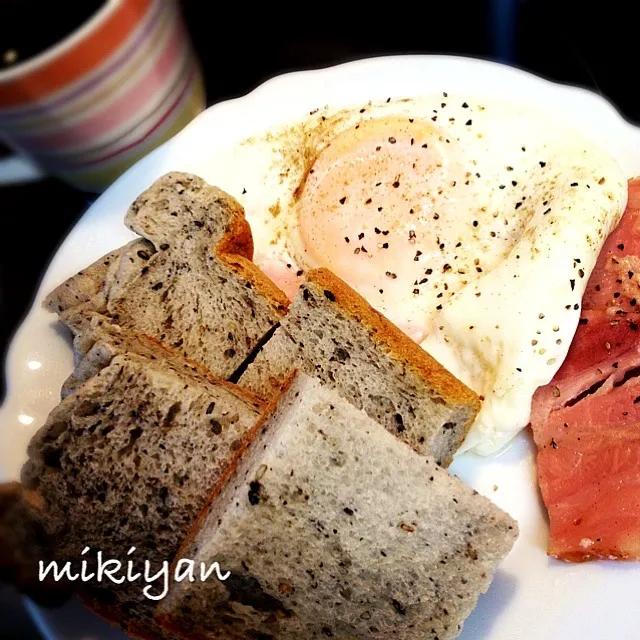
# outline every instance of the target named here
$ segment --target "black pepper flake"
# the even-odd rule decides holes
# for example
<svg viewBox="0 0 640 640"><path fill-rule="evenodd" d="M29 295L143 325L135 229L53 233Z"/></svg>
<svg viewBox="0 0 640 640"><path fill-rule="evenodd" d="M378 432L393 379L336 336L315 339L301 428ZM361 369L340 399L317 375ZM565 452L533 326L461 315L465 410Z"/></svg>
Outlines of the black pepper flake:
<svg viewBox="0 0 640 640"><path fill-rule="evenodd" d="M346 243L350 243L350 241L349 237L344 236L346 237L344 239Z"/></svg>
<svg viewBox="0 0 640 640"><path fill-rule="evenodd" d="M376 234L380 234L381 232L382 231L378 228L376 227L375 226L374 231Z"/></svg>
<svg viewBox="0 0 640 640"><path fill-rule="evenodd" d="M260 483L256 481L252 481L249 486L248 497L249 503L254 506L258 504L260 500L260 494L262 487Z"/></svg>
<svg viewBox="0 0 640 640"><path fill-rule="evenodd" d="M389 271L386 271L385 275L390 278L392 279L396 279L397 278L397 274L393 273Z"/></svg>
<svg viewBox="0 0 640 640"><path fill-rule="evenodd" d="M340 199L339 201L341 205L345 204L346 200L346 196L341 198Z"/></svg>
<svg viewBox="0 0 640 640"><path fill-rule="evenodd" d="M442 308L443 308L441 304L440 304L436 306L436 310L442 310Z"/></svg>
<svg viewBox="0 0 640 640"><path fill-rule="evenodd" d="M418 250L416 253L414 257L414 261L419 261L419 258L422 254L422 252Z"/></svg>
<svg viewBox="0 0 640 640"><path fill-rule="evenodd" d="M387 242L386 242L381 245L381 248L386 249L389 247L389 243Z"/></svg>
<svg viewBox="0 0 640 640"><path fill-rule="evenodd" d="M551 212L551 208L549 208L543 212L543 215L546 215Z"/></svg>
<svg viewBox="0 0 640 640"><path fill-rule="evenodd" d="M329 290L324 290L324 296L329 300L333 302L335 302L335 295Z"/></svg>
<svg viewBox="0 0 640 640"><path fill-rule="evenodd" d="M544 168L546 166L546 162L544 161L540 161L539 164L541 168Z"/></svg>
<svg viewBox="0 0 640 640"><path fill-rule="evenodd" d="M513 171L513 167L512 166L508 166L507 165L506 170L510 172Z"/></svg>
<svg viewBox="0 0 640 640"><path fill-rule="evenodd" d="M629 324L629 328L633 331L638 331L638 330L640 327L638 324L632 321L630 321Z"/></svg>
<svg viewBox="0 0 640 640"><path fill-rule="evenodd" d="M574 304L573 308L574 310L578 310L579 308L579 304L577 303L575 304Z"/></svg>
<svg viewBox="0 0 640 640"><path fill-rule="evenodd" d="M414 230L410 230L409 233L409 241L415 241L416 235L415 231Z"/></svg>
<svg viewBox="0 0 640 640"><path fill-rule="evenodd" d="M428 148L428 144L426 143L425 143L421 145L421 148L427 149Z"/></svg>
<svg viewBox="0 0 640 640"><path fill-rule="evenodd" d="M396 138L392 136L388 138L389 143L394 144L396 143Z"/></svg>
<svg viewBox="0 0 640 640"><path fill-rule="evenodd" d="M580 278L584 278L584 276L585 274L583 269L579 269L578 272Z"/></svg>
<svg viewBox="0 0 640 640"><path fill-rule="evenodd" d="M575 279L570 279L570 284L572 292L573 291L575 287Z"/></svg>
<svg viewBox="0 0 640 640"><path fill-rule="evenodd" d="M157 291L161 289L163 285L163 283L161 282L159 282L152 286L152 290Z"/></svg>
<svg viewBox="0 0 640 640"><path fill-rule="evenodd" d="M352 516L354 515L354 511L350 508L349 507L345 507L343 510L345 514L349 515L347 516Z"/></svg>
<svg viewBox="0 0 640 640"><path fill-rule="evenodd" d="M514 208L517 210L518 209L522 206L522 202L518 202L516 203Z"/></svg>
<svg viewBox="0 0 640 640"><path fill-rule="evenodd" d="M372 203L372 199L370 198L368 198L365 202L366 206L367 205Z"/></svg>
<svg viewBox="0 0 640 640"><path fill-rule="evenodd" d="M433 271L431 268L429 268L425 270L425 274L427 275L431 275Z"/></svg>
<svg viewBox="0 0 640 640"><path fill-rule="evenodd" d="M511 183L513 187L517 186L518 182L517 184L517 181L513 180Z"/></svg>
<svg viewBox="0 0 640 640"><path fill-rule="evenodd" d="M417 288L414 288L413 290L413 294L418 295L420 292L421 291Z"/></svg>
<svg viewBox="0 0 640 640"><path fill-rule="evenodd" d="M149 255L146 251L142 250L136 251L139 258L146 261L149 260L150 256Z"/></svg>
<svg viewBox="0 0 640 640"><path fill-rule="evenodd" d="M436 220L440 219L438 218L440 217L438 213L434 213L433 215L433 219Z"/></svg>
<svg viewBox="0 0 640 640"><path fill-rule="evenodd" d="M383 232L382 230L382 235L385 236L387 236L389 234L389 230L384 230Z"/></svg>
<svg viewBox="0 0 640 640"><path fill-rule="evenodd" d="M462 104L462 108L467 108L470 106L466 103L468 102L463 102Z"/></svg>
<svg viewBox="0 0 640 640"><path fill-rule="evenodd" d="M473 222L473 226L476 227L478 227L478 223L479 224L477 220L474 220Z"/></svg>
<svg viewBox="0 0 640 640"><path fill-rule="evenodd" d="M614 292L613 296L615 299L619 298L621 294L619 293L621 292Z"/></svg>
<svg viewBox="0 0 640 640"><path fill-rule="evenodd" d="M432 116L431 120L435 122L436 120L437 122L437 115L433 115L435 116Z"/></svg>
<svg viewBox="0 0 640 640"><path fill-rule="evenodd" d="M413 146L415 141L414 142L414 138L411 138L410 141L410 145Z"/></svg>
<svg viewBox="0 0 640 640"><path fill-rule="evenodd" d="M577 187L578 185L578 183L576 182L574 182L569 185L572 187Z"/></svg>
<svg viewBox="0 0 640 640"><path fill-rule="evenodd" d="M553 449L557 449L558 447L558 446L554 439L552 437L550 444Z"/></svg>
<svg viewBox="0 0 640 640"><path fill-rule="evenodd" d="M242 193L243 195L247 193L246 187L245 189L244 187Z"/></svg>
<svg viewBox="0 0 640 640"><path fill-rule="evenodd" d="M394 188L398 188L400 185L400 184L399 180L395 180L397 181L394 181L392 185Z"/></svg>
<svg viewBox="0 0 640 640"><path fill-rule="evenodd" d="M500 185L499 188L500 189L502 190L506 188L506 185Z"/></svg>
<svg viewBox="0 0 640 640"><path fill-rule="evenodd" d="M472 120L470 119L466 122L466 126L471 126L472 124Z"/></svg>
<svg viewBox="0 0 640 640"><path fill-rule="evenodd" d="M622 251L625 247L623 243L617 245L617 248Z"/></svg>
<svg viewBox="0 0 640 640"><path fill-rule="evenodd" d="M632 307L637 305L637 300L634 298L630 300L630 304Z"/></svg>
<svg viewBox="0 0 640 640"><path fill-rule="evenodd" d="M302 276L304 272L302 271L304 270L299 270L296 272L296 276L298 277Z"/></svg>
<svg viewBox="0 0 640 640"><path fill-rule="evenodd" d="M358 239L362 240L365 236L366 235L362 232L358 234Z"/></svg>
<svg viewBox="0 0 640 640"><path fill-rule="evenodd" d="M170 245L166 243L164 243L160 245L160 249L163 251L165 251L170 248L169 247Z"/></svg>
<svg viewBox="0 0 640 640"><path fill-rule="evenodd" d="M520 367L516 367L516 369L518 372L522 372L522 369Z"/></svg>

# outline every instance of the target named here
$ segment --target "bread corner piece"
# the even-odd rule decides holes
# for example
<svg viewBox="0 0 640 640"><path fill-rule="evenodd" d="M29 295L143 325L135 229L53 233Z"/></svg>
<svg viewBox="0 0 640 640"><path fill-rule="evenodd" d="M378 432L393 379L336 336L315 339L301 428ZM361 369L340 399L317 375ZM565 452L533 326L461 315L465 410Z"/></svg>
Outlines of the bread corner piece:
<svg viewBox="0 0 640 640"><path fill-rule="evenodd" d="M451 374L410 338L372 307L357 293L326 268L307 272L307 281L300 289L281 325L240 377L240 384L265 399L273 398L293 370L298 368L319 378L421 454L433 456L439 464L447 465L464 438L480 407L478 396Z"/></svg>
<svg viewBox="0 0 640 640"><path fill-rule="evenodd" d="M47 421L30 442L27 461L22 471L23 487L41 497L46 535L54 541L52 555L61 566L69 560L75 572L84 558L93 570L98 551L125 564L131 559L138 571L146 560L155 573L165 560L169 563L203 507L211 491L226 473L265 408L262 402L249 393L225 381L217 380L179 359L152 358L152 353L116 353L50 413ZM154 628L152 613L156 603L143 595L144 582L125 582L118 586L107 580L74 584L91 608L135 637L162 637L162 632ZM160 580L151 593L162 591ZM133 556L126 555L131 547L137 548ZM86 546L91 551L81 555Z"/></svg>
<svg viewBox="0 0 640 640"><path fill-rule="evenodd" d="M131 204L124 223L141 237L103 257L56 288L45 300L45 307L59 314L60 318L78 336L85 330L91 313L96 312L107 316L118 325L152 337L177 350L186 357L201 363L220 378L228 378L286 312L288 301L284 293L252 262L253 244L250 229L241 206L234 198L192 174L172 172L158 179Z"/></svg>
<svg viewBox="0 0 640 640"><path fill-rule="evenodd" d="M55 580L51 574L41 579L39 569L40 561L46 566L52 559L40 511L40 498L36 493L25 490L18 481L0 484L0 581L10 583L38 604L45 607L54 607L62 604L71 596L71 585L68 580Z"/></svg>
<svg viewBox="0 0 640 640"><path fill-rule="evenodd" d="M274 404L229 480L221 486L175 559L193 559L200 575L200 563L219 562L222 581L214 574L207 579L175 583L158 610L157 619L165 629L183 638L275 638L282 640L367 637L412 639L456 637L480 594L487 591L498 563L508 554L517 536L517 525L510 517L430 459L422 457L316 379L298 374L283 396Z"/></svg>

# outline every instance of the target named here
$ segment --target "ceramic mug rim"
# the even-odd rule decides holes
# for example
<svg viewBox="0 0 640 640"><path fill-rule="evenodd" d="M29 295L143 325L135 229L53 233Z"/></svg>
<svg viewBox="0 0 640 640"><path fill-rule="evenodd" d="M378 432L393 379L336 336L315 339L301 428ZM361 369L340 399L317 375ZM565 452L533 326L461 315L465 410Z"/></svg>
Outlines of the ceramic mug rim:
<svg viewBox="0 0 640 640"><path fill-rule="evenodd" d="M90 18L54 45L46 49L35 56L3 71L0 71L0 84L16 80L42 67L51 62L83 40L100 26L108 17L124 0L106 0L105 4Z"/></svg>

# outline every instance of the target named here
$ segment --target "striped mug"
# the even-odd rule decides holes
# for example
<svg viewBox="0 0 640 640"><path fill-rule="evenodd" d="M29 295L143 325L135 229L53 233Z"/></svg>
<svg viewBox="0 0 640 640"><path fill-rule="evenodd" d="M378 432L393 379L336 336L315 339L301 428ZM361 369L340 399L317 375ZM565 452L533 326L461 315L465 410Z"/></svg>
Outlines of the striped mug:
<svg viewBox="0 0 640 640"><path fill-rule="evenodd" d="M132 164L176 133L205 108L205 97L201 71L189 40L179 8L173 0L106 0L103 6L84 24L57 44L32 58L0 71L0 136L11 147L36 163L42 170L86 191L100 192Z"/></svg>

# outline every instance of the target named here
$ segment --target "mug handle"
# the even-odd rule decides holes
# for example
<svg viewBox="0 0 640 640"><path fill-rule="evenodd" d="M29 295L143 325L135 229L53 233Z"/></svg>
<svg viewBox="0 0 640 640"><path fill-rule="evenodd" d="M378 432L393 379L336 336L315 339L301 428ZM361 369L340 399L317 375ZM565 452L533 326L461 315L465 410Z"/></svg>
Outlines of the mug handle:
<svg viewBox="0 0 640 640"><path fill-rule="evenodd" d="M45 176L42 170L26 157L17 154L0 158L0 187L6 187L30 182L42 179Z"/></svg>

